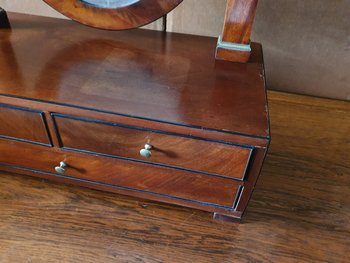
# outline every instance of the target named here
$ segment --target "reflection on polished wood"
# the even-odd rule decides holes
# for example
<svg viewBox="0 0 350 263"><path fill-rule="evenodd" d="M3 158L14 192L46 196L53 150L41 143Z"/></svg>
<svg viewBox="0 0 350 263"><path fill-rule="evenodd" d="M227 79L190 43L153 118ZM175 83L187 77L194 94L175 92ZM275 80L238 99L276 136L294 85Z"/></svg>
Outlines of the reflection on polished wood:
<svg viewBox="0 0 350 263"><path fill-rule="evenodd" d="M0 65L5 65L6 61L16 59L18 63L11 62L15 68L0 67L0 93L46 101L119 113L166 122L216 129L257 136L265 138L269 136L264 83L265 79L262 61L262 50L259 44L254 43L250 63L244 64L215 60L216 38L158 32L149 30L115 31L106 31L90 28L70 21L9 13L13 31L2 30L0 34L3 39L0 57ZM22 78L14 78L13 71Z"/></svg>
<svg viewBox="0 0 350 263"><path fill-rule="evenodd" d="M100 28L117 30L130 29L137 27L139 27L152 22L165 15L182 2L182 0L132 0L104 1L106 3L98 5L99 4L92 5L93 2L104 2L102 1L62 0L43 0L52 7L66 16L83 24L94 27Z"/></svg>
<svg viewBox="0 0 350 263"><path fill-rule="evenodd" d="M236 219L241 218L246 208L257 180L267 151L270 137L261 44L253 44L253 54L249 63L243 64L214 60L216 38L140 30L124 32L109 32L86 27L70 21L15 14L10 14L13 29L0 31L6 49L0 51L0 61L13 60L14 68L0 67L0 103L41 111L47 122L48 133L54 147L44 149L36 145L20 142L5 139L1 141L0 158L1 169L77 185L200 209ZM152 144L153 156L147 160L140 158L139 151L146 143ZM67 163L65 175L55 173L57 166L62 162ZM9 74L12 70L22 78L23 85ZM32 124L29 134L35 134L40 127ZM3 114L7 124L11 122L11 114ZM21 125L26 124L25 116L19 115Z"/></svg>
<svg viewBox="0 0 350 263"><path fill-rule="evenodd" d="M23 176L1 172L0 183L0 262L203 262L349 262L350 232L350 167L349 163L350 103L273 92L269 92L271 123L273 139L266 163L242 224L236 225L212 220L209 213L122 196L75 187L70 187Z"/></svg>

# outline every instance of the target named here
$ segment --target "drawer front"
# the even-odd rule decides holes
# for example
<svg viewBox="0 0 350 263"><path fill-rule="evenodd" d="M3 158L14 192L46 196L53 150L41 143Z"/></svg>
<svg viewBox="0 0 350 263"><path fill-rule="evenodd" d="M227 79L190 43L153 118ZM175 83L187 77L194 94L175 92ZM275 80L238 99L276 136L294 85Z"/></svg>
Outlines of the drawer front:
<svg viewBox="0 0 350 263"><path fill-rule="evenodd" d="M40 111L31 110L26 108L22 108L10 106L11 105L0 104L0 137L40 144L51 145L43 113Z"/></svg>
<svg viewBox="0 0 350 263"><path fill-rule="evenodd" d="M153 195L160 195L208 205L228 208L232 208L235 202L237 193L240 188L240 184L234 180L173 169L165 167L158 167L146 164L117 159L67 151L53 148L47 149L37 145L31 145L20 142L12 141L6 141L0 138L0 165L9 165L19 167L23 167L52 174L58 176L55 171L55 168L62 160L68 165L64 175L71 177L89 181L89 182L103 184L132 191L139 191Z"/></svg>
<svg viewBox="0 0 350 263"><path fill-rule="evenodd" d="M57 114L53 114L55 121L59 139L62 147L121 157L139 161L152 163L204 173L223 176L243 180L251 154L253 148L243 147L196 138L167 133L144 128L100 121ZM152 154L150 158L145 158L140 155L140 151L146 143L152 146L151 150Z"/></svg>

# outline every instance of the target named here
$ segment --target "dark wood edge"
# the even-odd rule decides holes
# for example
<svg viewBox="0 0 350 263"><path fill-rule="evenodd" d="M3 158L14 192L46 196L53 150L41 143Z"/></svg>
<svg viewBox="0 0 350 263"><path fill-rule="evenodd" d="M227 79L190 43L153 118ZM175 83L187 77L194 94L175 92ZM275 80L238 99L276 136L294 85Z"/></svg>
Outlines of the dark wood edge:
<svg viewBox="0 0 350 263"><path fill-rule="evenodd" d="M233 208L236 212L237 211L238 203L239 205L244 189L244 185L240 185L236 193L236 195L233 203L232 210Z"/></svg>
<svg viewBox="0 0 350 263"><path fill-rule="evenodd" d="M256 183L261 173L262 168L266 158L268 150L268 146L267 148L259 149L259 152L256 152L256 154L253 159L254 165L250 168L247 180L245 184L244 183L244 188L243 190L236 209L242 212L242 217L245 212L248 206L249 202L252 197Z"/></svg>

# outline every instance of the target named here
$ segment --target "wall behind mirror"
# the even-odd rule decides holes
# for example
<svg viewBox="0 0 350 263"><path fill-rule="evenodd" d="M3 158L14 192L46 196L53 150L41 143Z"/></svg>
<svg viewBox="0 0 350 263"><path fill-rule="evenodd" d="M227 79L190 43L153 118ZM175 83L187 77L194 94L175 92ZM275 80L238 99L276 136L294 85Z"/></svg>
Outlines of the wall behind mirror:
<svg viewBox="0 0 350 263"><path fill-rule="evenodd" d="M263 43L269 89L340 99L350 100L350 0L285 0L281 1L271 0L260 0L253 32L252 40ZM168 15L167 23L168 31L180 32L217 37L221 32L226 0L185 0L180 6ZM0 0L0 6L6 10L11 11L63 18L64 17L49 7L41 0ZM146 26L151 29L162 29L162 20Z"/></svg>

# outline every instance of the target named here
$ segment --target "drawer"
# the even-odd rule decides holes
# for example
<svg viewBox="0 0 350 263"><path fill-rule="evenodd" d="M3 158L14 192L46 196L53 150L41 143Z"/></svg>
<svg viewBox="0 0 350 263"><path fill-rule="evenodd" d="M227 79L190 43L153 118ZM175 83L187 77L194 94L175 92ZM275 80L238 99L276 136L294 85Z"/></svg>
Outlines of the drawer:
<svg viewBox="0 0 350 263"><path fill-rule="evenodd" d="M47 130L46 124L43 112L29 109L25 108L16 107L4 104L0 104L0 137L5 138L24 141L32 143L42 144L51 146L51 144Z"/></svg>
<svg viewBox="0 0 350 263"><path fill-rule="evenodd" d="M66 177L77 178L86 182L101 184L130 191L130 195L135 191L144 193L150 195L155 195L213 206L218 206L232 209L235 203L236 197L241 187L239 182L229 179L201 174L164 167L158 167L143 163L132 162L108 157L92 156L88 154L73 152L52 148L47 148L37 145L32 145L14 141L7 141L0 138L0 165L8 165L16 167L23 167L52 174L54 176L62 176L55 172L55 167L62 161L68 164L64 176Z"/></svg>
<svg viewBox="0 0 350 263"><path fill-rule="evenodd" d="M175 134L139 127L101 121L58 114L53 114L59 139L62 147L67 148L86 151L114 156L131 160L151 163L198 172L228 177L243 180L252 151L252 147L244 147L187 136ZM146 143L152 146L150 158L145 158L140 155L140 151Z"/></svg>

